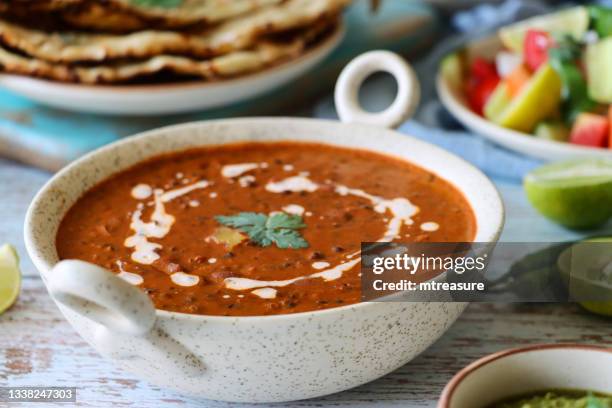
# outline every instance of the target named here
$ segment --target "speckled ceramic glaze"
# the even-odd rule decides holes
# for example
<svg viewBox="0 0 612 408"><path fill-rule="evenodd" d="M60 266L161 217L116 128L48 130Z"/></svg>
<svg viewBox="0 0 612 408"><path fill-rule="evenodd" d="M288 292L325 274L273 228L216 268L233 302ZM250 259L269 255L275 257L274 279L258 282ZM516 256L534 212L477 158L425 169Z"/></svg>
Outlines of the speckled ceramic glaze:
<svg viewBox="0 0 612 408"><path fill-rule="evenodd" d="M408 362L435 341L455 320L466 307L461 303L363 303L320 311L295 314L257 317L224 317L192 315L155 310L147 296L109 272L95 266L77 261L65 261L52 270L58 262L54 239L61 219L69 208L85 191L112 174L160 153L178 151L191 147L246 141L292 140L321 142L339 146L362 148L402 158L433 172L452 183L465 194L476 215L478 241L496 241L503 225L503 206L496 190L487 178L475 168L453 155L431 145L384 128L317 120L282 118L258 118L201 122L159 129L112 144L82 158L58 173L41 191L34 200L27 215L25 234L28 251L61 311L83 338L101 353L129 371L160 386L216 400L252 402L287 401L314 397L341 391L378 378Z"/></svg>

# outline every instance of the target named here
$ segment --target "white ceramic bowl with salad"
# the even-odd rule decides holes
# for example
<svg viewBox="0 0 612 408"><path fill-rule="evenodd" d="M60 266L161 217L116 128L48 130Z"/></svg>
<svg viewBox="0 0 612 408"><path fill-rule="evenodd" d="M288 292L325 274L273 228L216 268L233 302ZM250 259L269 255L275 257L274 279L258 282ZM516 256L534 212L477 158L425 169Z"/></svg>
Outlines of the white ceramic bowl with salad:
<svg viewBox="0 0 612 408"><path fill-rule="evenodd" d="M501 145L521 153L549 161L583 157L612 157L612 9L599 6L580 6L529 19L500 29L498 35L473 42L443 60L438 78L438 90L441 100L453 115L468 128Z"/></svg>
<svg viewBox="0 0 612 408"><path fill-rule="evenodd" d="M503 351L486 356L474 362L455 375L442 392L437 408L595 408L610 408L612 403L612 348L581 344L543 344L522 347Z"/></svg>

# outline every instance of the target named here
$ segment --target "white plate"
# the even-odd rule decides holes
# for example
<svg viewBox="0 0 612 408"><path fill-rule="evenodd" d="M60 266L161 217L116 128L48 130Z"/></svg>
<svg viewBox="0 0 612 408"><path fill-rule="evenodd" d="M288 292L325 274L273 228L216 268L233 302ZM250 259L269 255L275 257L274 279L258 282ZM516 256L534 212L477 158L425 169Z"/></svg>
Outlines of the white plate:
<svg viewBox="0 0 612 408"><path fill-rule="evenodd" d="M456 89L440 72L437 79L438 94L443 104L454 116L458 121L471 130L511 150L530 156L548 161L552 161L582 158L612 158L612 149L595 148L560 142L545 140L536 138L532 135L498 126L473 112L469 107L465 98L461 91ZM470 44L468 48L470 55L480 55L489 57L501 48L499 42L489 38Z"/></svg>
<svg viewBox="0 0 612 408"><path fill-rule="evenodd" d="M152 115L181 113L222 107L254 97L273 90L291 81L310 70L325 58L339 45L345 34L344 26L340 26L332 35L300 57L277 66L252 74L233 79L210 82L198 81L182 83L151 85L85 85L65 83L9 74L0 74L0 86L39 103L54 107L81 112L117 115Z"/></svg>

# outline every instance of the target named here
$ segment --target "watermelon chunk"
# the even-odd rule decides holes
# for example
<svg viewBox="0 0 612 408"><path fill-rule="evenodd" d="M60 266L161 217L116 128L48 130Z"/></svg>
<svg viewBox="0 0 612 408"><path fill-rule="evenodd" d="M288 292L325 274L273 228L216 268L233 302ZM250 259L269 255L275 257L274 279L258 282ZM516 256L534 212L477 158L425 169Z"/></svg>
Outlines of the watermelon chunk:
<svg viewBox="0 0 612 408"><path fill-rule="evenodd" d="M533 71L537 71L542 65L548 61L548 51L554 44L552 37L546 31L534 30L532 29L527 31L525 38L524 51L524 60L526 65Z"/></svg>
<svg viewBox="0 0 612 408"><path fill-rule="evenodd" d="M595 147L606 147L609 145L610 133L610 120L604 116L590 113L581 113L578 117L572 129L570 137L570 142L579 145Z"/></svg>
<svg viewBox="0 0 612 408"><path fill-rule="evenodd" d="M610 130L609 137L608 147L612 149L612 105L609 106L608 117L610 126Z"/></svg>
<svg viewBox="0 0 612 408"><path fill-rule="evenodd" d="M485 105L493 93L500 81L494 64L482 58L476 58L472 63L470 70L470 76L467 82L465 91L469 104L473 111L482 116L484 115L484 109Z"/></svg>

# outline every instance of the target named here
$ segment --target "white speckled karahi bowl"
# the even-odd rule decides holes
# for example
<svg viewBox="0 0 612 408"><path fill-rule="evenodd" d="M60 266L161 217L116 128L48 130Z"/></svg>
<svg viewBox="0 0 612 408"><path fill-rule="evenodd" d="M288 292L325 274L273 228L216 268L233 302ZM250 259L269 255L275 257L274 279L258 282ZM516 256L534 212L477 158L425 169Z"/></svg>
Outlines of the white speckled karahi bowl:
<svg viewBox="0 0 612 408"><path fill-rule="evenodd" d="M495 187L481 172L457 157L439 148L384 128L327 121L290 118L257 118L200 122L154 130L104 147L75 162L57 174L36 196L27 214L25 236L27 248L49 291L66 318L86 341L102 354L130 372L157 385L215 400L250 402L276 402L309 398L337 392L374 380L405 364L432 344L455 320L465 308L465 303L407 303L393 302L361 303L321 311L260 317L228 317L193 315L156 310L144 293L106 270L80 261L58 261L55 238L61 218L84 192L109 176L153 156L194 147L245 141L264 141L285 140L319 142L340 146L361 148L402 158L434 173L453 184L463 193L473 209L477 224L476 241L487 242L497 241L503 225L503 206ZM337 91L337 103L345 105L341 112L350 112L352 120L389 125L396 123L411 112L416 92L411 74L408 67L395 56L377 53L354 62L340 79ZM380 69L392 71L409 97L398 98L390 110L379 116L368 114L361 117L351 89L359 86L368 73Z"/></svg>

